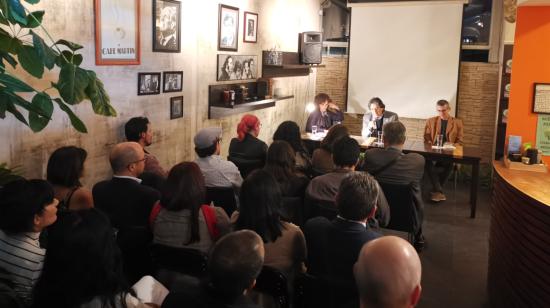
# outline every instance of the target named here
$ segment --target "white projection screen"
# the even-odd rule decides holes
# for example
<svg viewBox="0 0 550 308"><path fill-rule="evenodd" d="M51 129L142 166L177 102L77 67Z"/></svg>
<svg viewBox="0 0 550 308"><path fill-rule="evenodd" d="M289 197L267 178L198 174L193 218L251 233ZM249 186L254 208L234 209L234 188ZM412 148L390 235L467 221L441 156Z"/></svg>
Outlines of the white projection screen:
<svg viewBox="0 0 550 308"><path fill-rule="evenodd" d="M364 114L368 109L368 101L373 97L380 97L386 105L386 109L397 113L401 117L424 119L436 115L435 104L438 99L445 99L449 101L454 115L456 110L456 102L461 42L461 32L464 1L434 1L379 3L366 3L348 4L352 8L351 19L347 103L347 112Z"/></svg>

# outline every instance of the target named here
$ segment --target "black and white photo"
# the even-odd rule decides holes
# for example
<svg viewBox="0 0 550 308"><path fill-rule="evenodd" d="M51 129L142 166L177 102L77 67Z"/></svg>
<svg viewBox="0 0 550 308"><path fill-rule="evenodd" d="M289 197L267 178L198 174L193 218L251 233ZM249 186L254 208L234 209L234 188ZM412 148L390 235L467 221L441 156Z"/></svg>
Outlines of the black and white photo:
<svg viewBox="0 0 550 308"><path fill-rule="evenodd" d="M171 97L170 100L170 119L182 118L183 116L183 96L178 96L176 97Z"/></svg>
<svg viewBox="0 0 550 308"><path fill-rule="evenodd" d="M239 15L239 8L229 6L220 4L219 9L218 32L218 50L234 51L238 51L238 37Z"/></svg>
<svg viewBox="0 0 550 308"><path fill-rule="evenodd" d="M236 80L257 79L257 56L253 55L238 55L218 54L217 77L218 81L232 80Z"/></svg>
<svg viewBox="0 0 550 308"><path fill-rule="evenodd" d="M178 92L182 91L182 89L183 71L168 71L163 73L163 92Z"/></svg>
<svg viewBox="0 0 550 308"><path fill-rule="evenodd" d="M160 83L161 73L138 73L138 95L151 95L160 93Z"/></svg>
<svg viewBox="0 0 550 308"><path fill-rule="evenodd" d="M243 41L246 42L251 43L255 43L257 42L258 20L258 14L250 12L244 12L244 22Z"/></svg>
<svg viewBox="0 0 550 308"><path fill-rule="evenodd" d="M180 26L181 6L180 2L171 0L153 0L153 22L154 26L153 31L153 51L160 52L180 52L180 43L181 39Z"/></svg>

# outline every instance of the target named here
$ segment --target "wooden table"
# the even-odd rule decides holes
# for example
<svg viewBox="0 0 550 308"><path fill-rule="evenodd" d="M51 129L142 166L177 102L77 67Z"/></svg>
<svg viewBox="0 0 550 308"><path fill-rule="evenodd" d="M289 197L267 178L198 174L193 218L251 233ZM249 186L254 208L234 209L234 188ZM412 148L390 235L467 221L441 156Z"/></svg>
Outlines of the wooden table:
<svg viewBox="0 0 550 308"><path fill-rule="evenodd" d="M460 146L457 146L455 150L433 149L431 145L418 141L406 141L403 147L403 153L417 153L423 156L428 160L437 161L458 163L472 166L472 179L470 187L470 218L475 218L477 202L477 195L479 180L479 167L481 158L479 149ZM322 138L316 138L310 133L302 133L302 139L310 149L319 147ZM363 150L377 146L367 144L361 136L350 136L357 140Z"/></svg>

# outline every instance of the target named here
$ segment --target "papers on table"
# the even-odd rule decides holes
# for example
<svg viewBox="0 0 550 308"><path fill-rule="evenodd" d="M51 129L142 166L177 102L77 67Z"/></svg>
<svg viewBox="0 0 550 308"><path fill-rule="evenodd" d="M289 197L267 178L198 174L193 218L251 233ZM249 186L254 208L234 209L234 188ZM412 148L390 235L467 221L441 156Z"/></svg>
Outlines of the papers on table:
<svg viewBox="0 0 550 308"><path fill-rule="evenodd" d="M167 288L165 287L159 282L150 276L143 276L137 283L132 286L132 289L136 292L136 296L144 303L152 303L160 306L169 292Z"/></svg>

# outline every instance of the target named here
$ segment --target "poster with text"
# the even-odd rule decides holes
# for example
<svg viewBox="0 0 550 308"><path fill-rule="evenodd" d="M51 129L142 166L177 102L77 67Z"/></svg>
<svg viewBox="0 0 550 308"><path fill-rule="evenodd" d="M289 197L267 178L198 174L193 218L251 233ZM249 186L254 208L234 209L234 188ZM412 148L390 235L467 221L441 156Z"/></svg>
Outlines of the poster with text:
<svg viewBox="0 0 550 308"><path fill-rule="evenodd" d="M537 130L536 139L536 144L537 148L543 152L543 155L550 155L550 115L539 115L538 118Z"/></svg>

